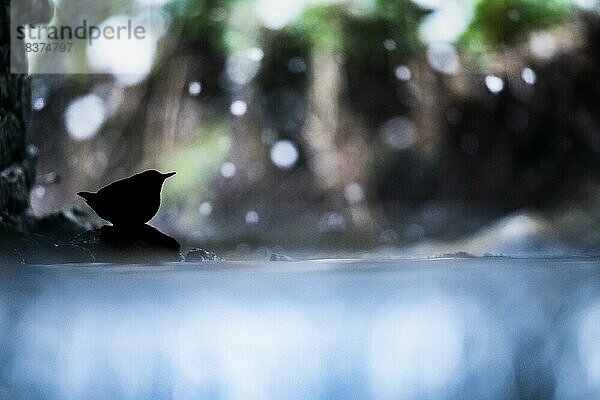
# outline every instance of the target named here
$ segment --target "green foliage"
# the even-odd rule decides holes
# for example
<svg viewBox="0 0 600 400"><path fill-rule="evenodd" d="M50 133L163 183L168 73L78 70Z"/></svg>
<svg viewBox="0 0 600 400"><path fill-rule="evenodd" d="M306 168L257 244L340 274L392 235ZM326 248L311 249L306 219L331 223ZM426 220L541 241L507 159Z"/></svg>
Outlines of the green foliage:
<svg viewBox="0 0 600 400"><path fill-rule="evenodd" d="M212 53L216 55L221 55L225 54L225 48L226 16L229 10L230 1L224 0L172 0L165 6L165 10L173 17L172 26L179 31L184 43L196 43L208 53Z"/></svg>
<svg viewBox="0 0 600 400"><path fill-rule="evenodd" d="M305 39L309 47L315 48L327 52L338 52L342 50L342 28L345 18L347 18L347 12L344 5L336 4L334 5L317 5L308 8L300 19L295 27L295 31Z"/></svg>
<svg viewBox="0 0 600 400"><path fill-rule="evenodd" d="M371 58L383 56L387 52L402 59L414 54L421 46L418 31L419 25L422 19L428 12L408 0L377 0L373 7L362 12L355 12L346 3L330 5L319 5L308 8L295 27L299 33L305 35L310 47L336 53L342 53L346 59L352 59L358 61L365 61ZM386 51L383 42L390 39L395 45L395 49Z"/></svg>
<svg viewBox="0 0 600 400"><path fill-rule="evenodd" d="M177 170L177 178L164 187L163 196L167 204L174 203L181 193L187 193L190 198L199 199L206 195L210 187L211 180L219 174L219 167L223 162L229 151L229 125L220 120L206 123L190 141L180 145L177 150L162 161L160 166L161 170Z"/></svg>
<svg viewBox="0 0 600 400"><path fill-rule="evenodd" d="M258 45L258 34L261 24L255 12L255 1L235 0L230 2L230 8L229 17L226 22L226 26L225 44L227 49L230 54L250 48Z"/></svg>
<svg viewBox="0 0 600 400"><path fill-rule="evenodd" d="M523 39L528 32L543 29L568 20L574 10L566 0L480 0L476 6L473 19L467 30L461 39L461 44L471 48L478 47L508 45L514 44Z"/></svg>
<svg viewBox="0 0 600 400"><path fill-rule="evenodd" d="M344 48L346 53L356 61L362 61L366 62L374 57L390 58L395 62L399 62L413 56L420 50L422 45L419 36L418 28L423 18L429 13L408 0L377 0L374 11L366 15L350 15L346 22L344 33ZM386 49L384 45L385 40L393 44L394 49Z"/></svg>

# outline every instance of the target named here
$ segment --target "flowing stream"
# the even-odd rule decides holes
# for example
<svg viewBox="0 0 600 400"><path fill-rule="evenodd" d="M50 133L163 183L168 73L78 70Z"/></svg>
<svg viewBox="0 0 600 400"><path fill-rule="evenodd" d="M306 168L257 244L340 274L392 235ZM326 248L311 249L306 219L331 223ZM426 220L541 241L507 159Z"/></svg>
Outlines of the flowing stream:
<svg viewBox="0 0 600 400"><path fill-rule="evenodd" d="M0 274L0 399L349 399L600 399L600 260L592 258L550 258L524 259L491 257L458 259L334 260L287 262L238 262L152 265L70 265L6 268Z"/></svg>

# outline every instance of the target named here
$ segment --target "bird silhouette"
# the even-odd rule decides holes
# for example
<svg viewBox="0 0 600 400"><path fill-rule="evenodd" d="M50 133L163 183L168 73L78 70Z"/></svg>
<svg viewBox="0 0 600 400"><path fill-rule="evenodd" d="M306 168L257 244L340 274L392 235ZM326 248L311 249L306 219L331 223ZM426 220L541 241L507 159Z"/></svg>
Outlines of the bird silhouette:
<svg viewBox="0 0 600 400"><path fill-rule="evenodd" d="M173 172L163 174L155 170L148 170L124 179L116 181L102 188L95 193L87 192L77 192L97 214L101 218L110 222L116 226L130 227L144 224L155 216L160 206L161 193L162 185L166 179L177 173Z"/></svg>

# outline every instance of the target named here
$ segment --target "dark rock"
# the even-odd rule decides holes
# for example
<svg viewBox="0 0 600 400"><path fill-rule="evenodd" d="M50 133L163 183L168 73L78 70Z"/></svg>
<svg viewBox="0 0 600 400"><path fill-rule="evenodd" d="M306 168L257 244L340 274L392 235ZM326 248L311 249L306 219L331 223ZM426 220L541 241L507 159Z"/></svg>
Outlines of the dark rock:
<svg viewBox="0 0 600 400"><path fill-rule="evenodd" d="M0 262L4 265L27 264L57 264L87 262L93 261L92 255L83 247L59 242L42 235L21 233L22 232L4 232L0 234Z"/></svg>
<svg viewBox="0 0 600 400"><path fill-rule="evenodd" d="M83 207L74 206L73 208L65 209L41 218L36 218L31 209L27 209L23 214L19 215L10 214L6 212L0 212L0 230L5 246L0 248L4 253L0 255L0 259L6 258L8 254L30 254L22 263L49 263L41 256L35 254L43 254L51 259L61 262L82 262L81 256L70 257L68 249L70 245L66 243L76 235L92 229L101 224L100 220ZM38 248L25 251L22 247L28 244ZM14 250L6 251L8 244L12 244ZM91 261L90 257L85 257L83 261ZM54 256L57 252L61 252L61 256Z"/></svg>
<svg viewBox="0 0 600 400"><path fill-rule="evenodd" d="M81 232L69 241L62 241L45 235L11 231L0 232L0 265L5 266L23 264L55 264L100 262L121 263L137 263L182 262L183 258L179 251L179 243L169 236L148 225L125 229L112 226L106 226ZM49 226L47 232L56 235L57 231L63 236L72 229L81 229L82 225L76 223L70 218L75 218L65 211L55 215L46 222L50 225L55 224L60 227ZM217 255L213 255L209 259L217 259Z"/></svg>
<svg viewBox="0 0 600 400"><path fill-rule="evenodd" d="M223 261L223 258L219 257L215 253L211 252L201 249L194 249L189 251L185 257L185 262L192 262L215 261Z"/></svg>
<svg viewBox="0 0 600 400"><path fill-rule="evenodd" d="M0 210L0 232L25 232L28 228L31 222L34 218L32 213L26 213L22 215L12 215L4 211Z"/></svg>
<svg viewBox="0 0 600 400"><path fill-rule="evenodd" d="M282 254L276 253L272 253L270 257L270 261L295 261L290 257Z"/></svg>
<svg viewBox="0 0 600 400"><path fill-rule="evenodd" d="M101 238L105 243L110 244L116 247L128 247L132 244L139 242L157 249L161 249L179 251L180 245L175 239L161 232L157 229L146 224L133 227L118 227L105 225L100 228Z"/></svg>
<svg viewBox="0 0 600 400"><path fill-rule="evenodd" d="M176 240L148 225L144 225L139 227L129 228L110 226L104 226L100 228L87 231L76 236L69 243L73 245L81 246L89 251L95 262L125 262L132 263L179 262L183 260L179 251L180 245Z"/></svg>
<svg viewBox="0 0 600 400"><path fill-rule="evenodd" d="M68 241L77 235L95 228L101 225L101 220L91 213L88 208L80 206L75 206L43 217L36 220L31 228L32 232L56 239L60 241Z"/></svg>
<svg viewBox="0 0 600 400"><path fill-rule="evenodd" d="M17 265L26 263L21 253L14 233L10 233L3 230L0 234L0 266L5 267Z"/></svg>

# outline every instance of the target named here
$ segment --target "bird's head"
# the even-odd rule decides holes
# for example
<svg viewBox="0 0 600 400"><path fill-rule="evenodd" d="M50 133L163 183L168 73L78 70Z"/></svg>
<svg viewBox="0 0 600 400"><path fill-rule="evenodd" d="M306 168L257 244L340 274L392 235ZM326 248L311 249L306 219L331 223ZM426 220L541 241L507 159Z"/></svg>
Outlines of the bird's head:
<svg viewBox="0 0 600 400"><path fill-rule="evenodd" d="M160 171L154 170L149 170L142 173L147 180L147 181L152 183L159 184L161 187L165 180L171 177L177 173L175 172L161 173Z"/></svg>

